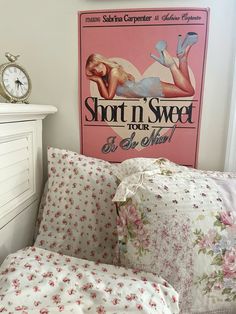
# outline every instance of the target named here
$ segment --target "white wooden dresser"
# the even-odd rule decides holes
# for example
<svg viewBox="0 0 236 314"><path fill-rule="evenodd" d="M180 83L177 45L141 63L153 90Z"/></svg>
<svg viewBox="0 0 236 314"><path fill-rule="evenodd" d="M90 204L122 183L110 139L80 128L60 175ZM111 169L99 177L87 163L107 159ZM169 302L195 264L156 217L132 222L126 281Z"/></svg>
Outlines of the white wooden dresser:
<svg viewBox="0 0 236 314"><path fill-rule="evenodd" d="M28 245L32 245L36 217L42 186L42 121L48 114L52 114L57 111L56 107L47 105L17 104L6 104L0 103L0 264L7 255Z"/></svg>

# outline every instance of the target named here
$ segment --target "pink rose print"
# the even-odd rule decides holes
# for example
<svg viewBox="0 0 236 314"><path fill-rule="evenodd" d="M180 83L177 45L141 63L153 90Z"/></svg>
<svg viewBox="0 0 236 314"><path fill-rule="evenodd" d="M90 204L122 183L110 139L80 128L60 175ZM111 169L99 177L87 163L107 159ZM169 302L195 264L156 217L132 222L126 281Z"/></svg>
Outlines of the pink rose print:
<svg viewBox="0 0 236 314"><path fill-rule="evenodd" d="M118 235L124 236L124 237L128 235L128 232L126 227L127 223L127 217L125 209L123 209L122 206L119 212L119 216L117 216L117 220L116 220Z"/></svg>
<svg viewBox="0 0 236 314"><path fill-rule="evenodd" d="M172 288L163 287L165 285L162 279L151 273L107 265L91 262L80 259L75 259L55 253L49 256L46 250L36 249L41 259L41 266L36 259L32 262L30 270L22 269L23 261L28 259L31 261L34 254L30 247L25 250L18 251L16 255L6 260L6 265L2 264L0 274L0 313L15 313L28 314L28 311L39 314L62 313L69 312L76 307L86 309L86 312L93 314L104 314L114 312L127 313L131 311L135 313L145 312L155 314L160 307L161 313L177 313L177 306L171 301L171 296L177 294ZM160 295L153 287L160 284L166 293L168 289L168 296ZM13 281L26 289L19 290L19 296L16 292L12 285ZM27 280L31 272L36 277L32 280ZM84 273L81 279L78 279L78 274ZM41 291L42 293L35 294L35 291Z"/></svg>
<svg viewBox="0 0 236 314"><path fill-rule="evenodd" d="M220 221L225 225L230 226L234 226L232 225L236 224L236 216L233 212L225 211L221 213L220 214Z"/></svg>
<svg viewBox="0 0 236 314"><path fill-rule="evenodd" d="M227 302L234 302L236 298L236 248L235 246L236 216L235 212L223 211L216 215L216 219L214 223L215 230L210 229L207 234L203 233L200 229L194 232L197 238L193 244L199 246L198 254L204 254L212 257L211 265L216 269L208 273L204 273L198 277L197 285L202 286L202 290L204 294L214 293L214 291L221 291L222 294Z"/></svg>
<svg viewBox="0 0 236 314"><path fill-rule="evenodd" d="M138 304L136 305L137 309L141 311L143 308L144 307L140 304Z"/></svg>
<svg viewBox="0 0 236 314"><path fill-rule="evenodd" d="M53 295L52 298L53 302L57 304L61 302L61 300L60 295Z"/></svg>
<svg viewBox="0 0 236 314"><path fill-rule="evenodd" d="M203 237L202 238L198 243L198 245L199 245L201 249L211 248L213 245L214 244L216 243L216 239L217 233L215 230L211 229L210 229L207 234Z"/></svg>
<svg viewBox="0 0 236 314"><path fill-rule="evenodd" d="M18 289L20 285L20 283L18 279L14 279L12 282L12 284L16 290L17 287Z"/></svg>
<svg viewBox="0 0 236 314"><path fill-rule="evenodd" d="M98 308L97 306L97 310L96 313L99 314L106 314L105 308L103 306L99 306Z"/></svg>
<svg viewBox="0 0 236 314"><path fill-rule="evenodd" d="M231 248L231 250L226 252L223 259L223 268L224 276L227 278L236 278L236 250L235 248Z"/></svg>
<svg viewBox="0 0 236 314"><path fill-rule="evenodd" d="M117 298L115 298L112 300L112 304L115 305L119 304L120 302L121 301Z"/></svg>
<svg viewBox="0 0 236 314"><path fill-rule="evenodd" d="M27 310L27 307L25 306L18 306L14 309L17 311L22 311Z"/></svg>
<svg viewBox="0 0 236 314"><path fill-rule="evenodd" d="M126 251L126 245L125 247L127 241L132 241L134 246L137 250L137 254L140 256L146 253L150 244L150 237L148 233L148 228L144 227L149 223L144 214L139 212L138 208L129 200L126 203L119 206L119 215L117 218L117 227L120 247L121 251Z"/></svg>
<svg viewBox="0 0 236 314"><path fill-rule="evenodd" d="M77 153L69 152L64 154L63 150L48 148L49 174L48 189L42 212L41 223L39 227L39 233L36 240L35 245L51 251L59 252L63 254L96 261L100 261L108 264L112 263L115 257L115 251L112 249L117 245L116 226L116 210L115 205L112 201L117 185L116 178L112 172L112 166L107 162L94 159L90 157L81 156ZM95 240L92 235L96 235ZM56 236L60 233L60 237Z"/></svg>

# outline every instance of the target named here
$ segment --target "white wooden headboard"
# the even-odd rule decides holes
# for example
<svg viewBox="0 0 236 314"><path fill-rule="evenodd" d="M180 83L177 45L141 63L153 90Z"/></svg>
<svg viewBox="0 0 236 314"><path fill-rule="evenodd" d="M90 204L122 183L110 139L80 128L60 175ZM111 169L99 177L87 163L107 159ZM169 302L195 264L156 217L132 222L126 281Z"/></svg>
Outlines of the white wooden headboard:
<svg viewBox="0 0 236 314"><path fill-rule="evenodd" d="M26 246L32 244L35 222L42 185L42 120L49 114L55 113L57 111L56 107L47 105L5 104L0 104L0 264L6 256L6 255Z"/></svg>

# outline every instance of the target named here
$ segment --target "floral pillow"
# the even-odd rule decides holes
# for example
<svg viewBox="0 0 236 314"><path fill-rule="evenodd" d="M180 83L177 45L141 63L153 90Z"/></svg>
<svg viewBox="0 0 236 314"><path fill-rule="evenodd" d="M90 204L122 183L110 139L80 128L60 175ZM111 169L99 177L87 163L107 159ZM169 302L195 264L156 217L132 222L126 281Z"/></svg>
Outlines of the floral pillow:
<svg viewBox="0 0 236 314"><path fill-rule="evenodd" d="M117 243L116 220L116 210L115 205L112 201L117 185L115 176L113 176L110 163L97 159L84 156L74 152L53 148L48 148L48 190L38 235L36 239L35 246L68 255L106 263L112 263L115 256L115 248Z"/></svg>
<svg viewBox="0 0 236 314"><path fill-rule="evenodd" d="M164 175L160 173L160 169L139 172L123 179L117 190L114 199L117 203L118 211L117 225L120 254L120 261L123 266L139 268L143 270L156 272L172 284L180 294L180 303L181 313L188 314L197 313L208 314L236 313L236 174L228 174L198 171L193 169L182 169L183 171L172 171L167 167Z"/></svg>
<svg viewBox="0 0 236 314"><path fill-rule="evenodd" d="M188 168L174 163L167 159L163 158L131 158L122 162L119 166L115 165L113 171L114 175L121 181L122 180L126 177L136 173L139 172L145 171L152 170L158 171L159 169L160 174L168 174L170 171L175 172L180 172L188 170Z"/></svg>

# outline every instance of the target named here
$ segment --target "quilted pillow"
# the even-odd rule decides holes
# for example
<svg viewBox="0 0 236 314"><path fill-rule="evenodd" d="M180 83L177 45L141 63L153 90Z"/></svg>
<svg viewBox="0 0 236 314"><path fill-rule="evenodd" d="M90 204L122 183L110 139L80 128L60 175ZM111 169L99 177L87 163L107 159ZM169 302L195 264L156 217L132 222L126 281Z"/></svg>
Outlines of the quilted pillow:
<svg viewBox="0 0 236 314"><path fill-rule="evenodd" d="M176 171L172 171L167 167L164 175L160 173L160 168L136 173L123 179L117 190L114 200L117 202L118 210L117 226L120 252L120 261L123 266L139 268L143 270L156 272L172 284L180 294L180 303L181 313L187 314L198 313L210 314L236 313L236 174L228 174L199 171L176 165Z"/></svg>
<svg viewBox="0 0 236 314"><path fill-rule="evenodd" d="M115 205L112 201L117 186L115 176L113 176L110 163L97 159L84 156L74 152L53 148L48 148L48 190L38 235L36 239L35 246L39 247L60 253L85 259L107 263L112 263L115 256L115 248L117 243L116 222L116 212Z"/></svg>

